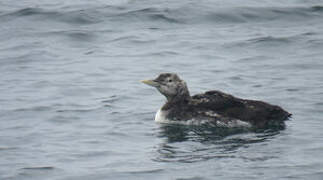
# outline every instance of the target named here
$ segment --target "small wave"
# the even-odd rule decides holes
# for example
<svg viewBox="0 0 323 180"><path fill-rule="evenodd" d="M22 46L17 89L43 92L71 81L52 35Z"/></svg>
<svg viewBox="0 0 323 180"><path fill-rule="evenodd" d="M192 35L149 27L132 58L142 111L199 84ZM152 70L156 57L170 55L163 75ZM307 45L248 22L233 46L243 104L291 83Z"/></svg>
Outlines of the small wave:
<svg viewBox="0 0 323 180"><path fill-rule="evenodd" d="M86 104L68 103L64 104L60 103L55 103L57 104L51 104L51 106L54 112L60 113L71 112L84 113L88 112L92 112L97 111L102 109L104 108L100 105L96 104ZM57 118L61 118L59 115Z"/></svg>
<svg viewBox="0 0 323 180"><path fill-rule="evenodd" d="M77 10L79 11L75 11L63 13L59 16L59 20L63 22L74 24L78 24L82 25L98 23L102 21L96 14L97 13L90 10L89 11L81 10Z"/></svg>
<svg viewBox="0 0 323 180"><path fill-rule="evenodd" d="M317 12L323 12L323 6L313 6L311 7L312 11Z"/></svg>
<svg viewBox="0 0 323 180"><path fill-rule="evenodd" d="M153 20L163 20L167 22L176 23L180 23L180 21L179 21L174 18L167 17L166 15L160 14L154 14L149 17Z"/></svg>
<svg viewBox="0 0 323 180"><path fill-rule="evenodd" d="M305 7L248 7L223 8L211 7L206 7L199 5L190 4L177 8L145 8L137 10L129 10L129 11L114 15L115 17L134 18L134 17L139 20L163 20L167 22L174 23L182 23L186 24L197 23L211 23L215 22L220 23L239 23L254 22L275 21L273 20L281 21L302 20L315 17L320 17L323 7L319 6Z"/></svg>
<svg viewBox="0 0 323 180"><path fill-rule="evenodd" d="M20 149L17 147L1 147L0 145L0 151L14 150Z"/></svg>
<svg viewBox="0 0 323 180"><path fill-rule="evenodd" d="M57 12L45 11L44 9L38 8L33 8L29 7L27 8L21 9L11 13L9 14L16 16L24 16L41 15L54 15L58 14Z"/></svg>
<svg viewBox="0 0 323 180"><path fill-rule="evenodd" d="M141 53L125 54L127 55L123 54L110 55L106 55L106 57L165 57L174 56L180 54L180 53L172 51L158 51L156 52Z"/></svg>
<svg viewBox="0 0 323 180"><path fill-rule="evenodd" d="M72 30L68 31L60 31L45 33L46 34L51 34L60 36L64 36L69 39L72 40L80 42L90 42L96 39L97 37L95 33L96 32L81 30Z"/></svg>
<svg viewBox="0 0 323 180"><path fill-rule="evenodd" d="M73 108L69 109L61 109L55 111L59 113L70 112L74 112L81 113L92 112L101 108L102 107L98 107L96 108L81 109L71 109Z"/></svg>
<svg viewBox="0 0 323 180"><path fill-rule="evenodd" d="M56 169L52 166L43 166L39 167L26 167L20 169L27 170L51 170Z"/></svg>
<svg viewBox="0 0 323 180"><path fill-rule="evenodd" d="M154 52L149 54L152 56L157 56L161 57L174 56L179 55L179 53L174 51L162 51L158 52Z"/></svg>
<svg viewBox="0 0 323 180"><path fill-rule="evenodd" d="M260 46L270 47L274 47L283 46L294 43L297 43L304 39L304 35L302 34L297 34L299 35L285 36L262 36L239 41L235 42L232 42L228 44L225 44L224 47L229 48L234 47L249 46L262 47ZM241 59L242 63L243 62L246 60L255 60L267 58L268 57L260 57L258 58L253 58Z"/></svg>
<svg viewBox="0 0 323 180"><path fill-rule="evenodd" d="M73 24L91 24L100 22L102 20L97 16L96 12L91 9L85 10L67 11L57 10L55 11L51 10L47 10L43 8L36 8L28 7L11 12L3 14L0 17L4 17L8 19L9 20L16 18L37 17L37 19L35 20L55 21Z"/></svg>
<svg viewBox="0 0 323 180"><path fill-rule="evenodd" d="M177 180L203 180L207 179L199 176L192 176L194 177L180 178L175 179Z"/></svg>
<svg viewBox="0 0 323 180"><path fill-rule="evenodd" d="M32 106L34 107L19 108L18 108L13 111L18 112L34 111L36 112L45 111L50 111L52 108L48 106Z"/></svg>
<svg viewBox="0 0 323 180"><path fill-rule="evenodd" d="M300 91L300 89L296 88L287 88L286 91L293 92Z"/></svg>
<svg viewBox="0 0 323 180"><path fill-rule="evenodd" d="M163 21L171 23L180 23L180 20L172 17L170 17L169 11L164 9L152 8L142 8L144 9L134 10L133 10L126 12L121 13L116 15L116 16L120 17L135 18L144 20L145 19L156 21Z"/></svg>
<svg viewBox="0 0 323 180"><path fill-rule="evenodd" d="M140 44L144 44L157 42L154 40L141 38L137 36L132 35L130 36L125 36L117 37L109 41L109 43L117 43L125 41L129 43Z"/></svg>
<svg viewBox="0 0 323 180"><path fill-rule="evenodd" d="M48 119L49 122L51 122L59 124L63 124L71 122L77 120L81 119L80 118L76 116L66 116L60 115L56 115Z"/></svg>
<svg viewBox="0 0 323 180"><path fill-rule="evenodd" d="M120 96L119 98L117 95L113 95L107 98L102 98L98 99L102 101L101 102L103 105L103 107L109 107L109 108L113 107L113 106L116 102L120 100Z"/></svg>
<svg viewBox="0 0 323 180"><path fill-rule="evenodd" d="M133 174L133 175L142 174L150 174L162 172L165 170L162 169L151 169L147 170L143 170L133 171L124 172L126 173Z"/></svg>
<svg viewBox="0 0 323 180"><path fill-rule="evenodd" d="M264 36L266 37L261 37L250 39L248 41L254 44L263 43L277 43L279 44L284 43L288 43L292 42L293 37L280 37L268 36Z"/></svg>
<svg viewBox="0 0 323 180"><path fill-rule="evenodd" d="M42 8L35 8L31 7L22 9L7 13L3 13L0 17L32 17L30 16L40 17L36 20L49 20L73 24L85 25L89 24L98 23L105 21L120 22L125 22L129 23L147 21L154 23L155 22L162 22L174 24L186 24L215 23L236 23L259 22L274 21L291 22L296 22L296 20L304 20L316 18L322 18L323 12L323 6L295 7L244 7L224 8L214 7L213 5L207 6L199 4L184 4L183 6L174 8L156 7L147 7L134 9L132 6L118 7L111 6L99 7L92 7L76 10L69 10L63 9L49 10Z"/></svg>
<svg viewBox="0 0 323 180"><path fill-rule="evenodd" d="M124 36L115 38L109 41L110 43L113 42L117 42L127 40L133 39L138 37L133 35L132 35L130 36Z"/></svg>

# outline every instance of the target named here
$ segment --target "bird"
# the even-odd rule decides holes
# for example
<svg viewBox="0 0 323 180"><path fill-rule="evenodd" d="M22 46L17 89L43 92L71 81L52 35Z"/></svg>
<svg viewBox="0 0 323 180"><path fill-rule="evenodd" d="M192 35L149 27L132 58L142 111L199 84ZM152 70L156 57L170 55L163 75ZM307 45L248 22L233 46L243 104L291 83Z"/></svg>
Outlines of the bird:
<svg viewBox="0 0 323 180"><path fill-rule="evenodd" d="M262 101L238 98L232 95L216 90L212 90L191 96L185 81L181 79L176 73L160 73L156 79L143 80L140 82L156 88L160 93L166 97L166 102L157 112L155 116L155 121L159 123L181 124L194 125L204 125L217 127L238 128L240 127L245 128L265 129L271 127L285 127L284 121L288 120L291 115L293 115L277 105L273 105Z"/></svg>

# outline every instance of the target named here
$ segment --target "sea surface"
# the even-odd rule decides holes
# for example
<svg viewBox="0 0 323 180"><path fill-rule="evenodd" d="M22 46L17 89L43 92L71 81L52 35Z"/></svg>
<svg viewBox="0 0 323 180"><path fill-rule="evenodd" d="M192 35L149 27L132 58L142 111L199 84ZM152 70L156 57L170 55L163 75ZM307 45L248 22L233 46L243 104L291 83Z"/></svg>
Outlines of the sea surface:
<svg viewBox="0 0 323 180"><path fill-rule="evenodd" d="M9 180L195 180L260 179L323 180L323 0L146 0L18 0L0 0L0 180ZM160 72L175 72L186 81L192 95L209 90L220 90L242 98L262 100L282 107L293 114L291 120L286 122L286 129L277 131L245 132L232 132L225 130L205 130L195 127L155 124L154 114L165 101L164 97L154 89L141 83L142 79L155 78Z"/></svg>

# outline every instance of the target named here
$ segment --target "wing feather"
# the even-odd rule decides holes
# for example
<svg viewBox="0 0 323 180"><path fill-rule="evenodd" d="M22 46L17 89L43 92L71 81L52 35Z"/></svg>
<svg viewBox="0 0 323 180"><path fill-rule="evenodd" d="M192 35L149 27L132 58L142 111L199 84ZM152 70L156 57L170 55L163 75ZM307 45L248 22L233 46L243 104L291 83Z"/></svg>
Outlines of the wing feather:
<svg viewBox="0 0 323 180"><path fill-rule="evenodd" d="M204 111L211 110L223 116L236 118L245 121L249 122L257 126L261 127L267 125L269 121L273 120L281 122L287 119L292 114L290 114L278 106L275 106L261 101L249 100L237 98L229 94L224 93L220 91L208 91L204 93L192 96L191 106L194 106L194 108Z"/></svg>

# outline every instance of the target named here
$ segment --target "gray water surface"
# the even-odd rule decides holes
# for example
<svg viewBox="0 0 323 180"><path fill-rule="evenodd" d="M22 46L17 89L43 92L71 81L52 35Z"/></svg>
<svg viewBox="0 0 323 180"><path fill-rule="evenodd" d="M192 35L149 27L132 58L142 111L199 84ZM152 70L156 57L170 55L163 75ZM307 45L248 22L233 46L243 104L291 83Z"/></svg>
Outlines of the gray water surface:
<svg viewBox="0 0 323 180"><path fill-rule="evenodd" d="M194 1L154 0L72 1L26 0L22 1L0 0L0 180L42 180L46 179L57 180L145 179L170 180L257 179L323 179L323 35L323 0L288 0L266 1L246 0L214 1L208 0ZM182 126L164 126L153 122L155 112L166 101L156 90L140 83L141 79L153 78L162 72L176 72L186 81L192 94L214 89L223 91L239 97L262 100L279 105L294 114L284 130L263 132L210 132Z"/></svg>

